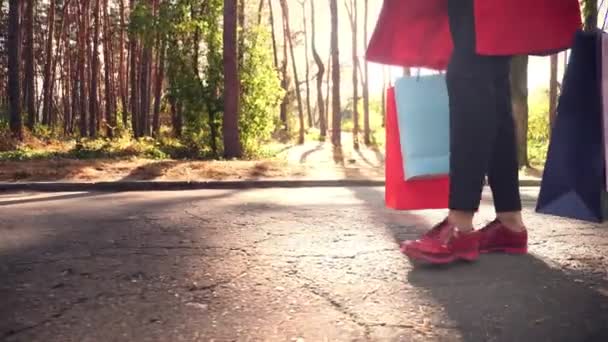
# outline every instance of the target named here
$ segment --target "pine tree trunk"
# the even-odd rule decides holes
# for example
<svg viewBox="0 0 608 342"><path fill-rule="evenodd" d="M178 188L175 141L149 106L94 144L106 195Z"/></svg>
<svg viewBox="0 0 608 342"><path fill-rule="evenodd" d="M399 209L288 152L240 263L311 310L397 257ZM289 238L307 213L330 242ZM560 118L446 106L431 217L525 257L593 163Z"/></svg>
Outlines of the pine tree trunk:
<svg viewBox="0 0 608 342"><path fill-rule="evenodd" d="M357 28L358 14L356 1L347 0L350 1L350 6L346 5L349 12L352 36L351 49L352 47L352 75L353 97L352 103L353 105L353 146L355 150L359 150L359 117L358 106L359 102L357 69L358 65L357 46Z"/></svg>
<svg viewBox="0 0 608 342"><path fill-rule="evenodd" d="M299 118L299 123L300 125L298 143L303 144L305 139L304 114L298 76L294 50L290 27L289 18L289 11L286 0L280 0L283 16L284 34L287 38L287 43L288 41L290 51L292 68L294 76L295 89L297 101Z"/></svg>
<svg viewBox="0 0 608 342"><path fill-rule="evenodd" d="M99 65L99 57L98 53L99 39L99 30L100 22L99 18L100 6L100 0L95 0L93 11L93 26L92 49L90 74L91 79L90 86L90 96L89 103L90 107L89 114L89 133L91 137L96 137L100 120L99 119L99 98L98 79L100 70Z"/></svg>
<svg viewBox="0 0 608 342"><path fill-rule="evenodd" d="M20 34L20 28L19 24L20 12L19 0L9 0L8 29L7 43L8 65L8 100L10 115L10 127L13 137L19 140L23 139L22 121L21 117L20 80L20 47L21 43Z"/></svg>
<svg viewBox="0 0 608 342"><path fill-rule="evenodd" d="M157 53L158 55L157 60L159 64L157 74L155 88L155 100L154 104L153 125L153 131L155 137L159 137L160 133L160 107L161 105L164 76L165 60L165 53L166 47L164 39L160 44L160 48Z"/></svg>
<svg viewBox="0 0 608 342"><path fill-rule="evenodd" d="M513 59L511 71L511 87L513 106L513 111L515 122L517 142L518 158L519 167L529 166L527 147L528 119L528 56L518 56Z"/></svg>
<svg viewBox="0 0 608 342"><path fill-rule="evenodd" d="M333 118L330 114L330 99L332 91L331 90L331 80L333 76L332 74L331 57L331 52L328 57L327 66L327 70L326 95L325 101L326 115L325 117L326 119L328 129L333 126Z"/></svg>
<svg viewBox="0 0 608 342"><path fill-rule="evenodd" d="M330 0L331 24L331 35L330 44L331 48L332 82L332 142L335 147L341 146L341 112L340 89L340 73L339 52L338 29L338 11L337 0Z"/></svg>
<svg viewBox="0 0 608 342"><path fill-rule="evenodd" d="M274 20L273 9L271 0L268 0L269 14L270 24L271 28L271 32L273 51L274 63L275 69L279 70L278 69L279 65L278 60L278 53L276 39L276 34Z"/></svg>
<svg viewBox="0 0 608 342"><path fill-rule="evenodd" d="M257 25L259 26L261 25L263 13L264 5L265 0L260 0L258 7L258 9L257 16L258 14L257 21Z"/></svg>
<svg viewBox="0 0 608 342"><path fill-rule="evenodd" d="M119 49L119 74L118 72L120 94L121 102L121 107L122 119L124 127L127 127L128 120L127 113L129 109L127 80L128 76L125 60L125 9L124 0L120 0L119 3L120 28Z"/></svg>
<svg viewBox="0 0 608 342"><path fill-rule="evenodd" d="M245 0L238 0L238 27L237 31L238 39L238 53L239 67L243 66L244 51L245 39L244 31L245 27Z"/></svg>
<svg viewBox="0 0 608 342"><path fill-rule="evenodd" d="M311 110L310 89L310 73L309 60L308 37L307 23L306 6L306 0L301 2L303 17L303 24L304 28L303 30L305 50L305 71L306 103L307 115L308 123L308 127L313 127L313 119Z"/></svg>
<svg viewBox="0 0 608 342"><path fill-rule="evenodd" d="M288 131L289 127L289 123L287 115L288 87L289 87L287 71L288 66L287 45L287 37L283 34L283 55L281 64L280 69L281 76L281 80L280 84L285 94L282 100L280 107L280 119L283 125L284 130ZM276 32L274 22L274 13L272 4L271 0L269 0L270 18L273 39L273 43L275 62L278 67L278 60L276 44Z"/></svg>
<svg viewBox="0 0 608 342"><path fill-rule="evenodd" d="M141 136L140 132L139 117L139 107L140 105L139 100L138 81L137 77L138 73L137 71L138 61L138 45L136 35L132 33L129 35L130 53L130 78L131 94L130 103L131 107L132 123L133 133L136 138ZM135 7L135 0L130 0L130 9L132 13Z"/></svg>
<svg viewBox="0 0 608 342"><path fill-rule="evenodd" d="M559 55L555 54L550 56L550 75L549 98L549 118L550 126L548 127L552 127L556 116L557 100L557 76L558 60L558 56Z"/></svg>
<svg viewBox="0 0 608 342"><path fill-rule="evenodd" d="M35 0L27 0L25 4L25 11L23 21L25 37L24 38L24 64L25 68L24 83L24 101L27 108L28 118L27 125L30 130L33 130L37 121L37 117L35 101L35 70L34 47L34 32L33 28L34 24L34 16Z"/></svg>
<svg viewBox="0 0 608 342"><path fill-rule="evenodd" d="M364 62L363 98L364 120L364 142L367 146L371 144L370 127L370 116L369 93L369 72L368 68L369 64L366 59ZM364 51L367 51L368 47L368 18L369 6L368 4L369 0L364 0L364 21L363 25L364 45Z"/></svg>
<svg viewBox="0 0 608 342"><path fill-rule="evenodd" d="M80 134L82 138L88 136L87 114L88 108L86 84L86 73L88 49L87 46L87 32L89 12L89 0L82 0L81 5L81 9L79 17L80 23L80 48L78 52L79 56L79 76L78 82L80 94L78 99L80 106Z"/></svg>
<svg viewBox="0 0 608 342"><path fill-rule="evenodd" d="M321 140L325 140L327 133L327 123L325 111L325 105L323 95L323 90L322 88L325 70L322 60L316 48L316 43L315 10L314 4L315 0L311 0L312 42L313 57L317 65L317 73L316 78L317 84L317 106L319 110L320 136Z"/></svg>
<svg viewBox="0 0 608 342"><path fill-rule="evenodd" d="M52 72L53 61L52 50L54 32L55 10L55 0L50 0L48 18L48 35L46 43L46 50L45 54L46 59L44 71L43 86L44 97L42 119L42 123L45 125L50 125L51 121L51 113L52 99L53 95L52 90L53 83L51 74Z"/></svg>
<svg viewBox="0 0 608 342"><path fill-rule="evenodd" d="M223 40L223 53L224 75L225 79L224 84L224 109L223 124L224 154L225 158L240 158L242 155L238 126L239 116L239 104L240 92L239 88L238 61L237 22L237 0L225 0L223 14L224 21Z"/></svg>
<svg viewBox="0 0 608 342"><path fill-rule="evenodd" d="M386 127L386 94L387 90L386 81L386 68L384 65L382 68L382 73L383 79L382 83L383 87L382 86L381 103L381 109L382 123L382 127Z"/></svg>
<svg viewBox="0 0 608 342"><path fill-rule="evenodd" d="M104 24L104 42L103 46L104 50L104 59L105 81L104 85L105 95L105 113L106 123L105 121L106 135L109 137L113 137L116 126L116 114L113 84L114 71L112 47L112 38L108 13L108 0L104 0L103 10Z"/></svg>

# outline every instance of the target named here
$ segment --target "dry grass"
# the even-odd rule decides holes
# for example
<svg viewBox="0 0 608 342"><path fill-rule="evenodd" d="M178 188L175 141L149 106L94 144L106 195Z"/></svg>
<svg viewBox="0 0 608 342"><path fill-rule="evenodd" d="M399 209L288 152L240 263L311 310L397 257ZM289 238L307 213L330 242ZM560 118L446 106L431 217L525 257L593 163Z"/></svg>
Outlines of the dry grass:
<svg viewBox="0 0 608 342"><path fill-rule="evenodd" d="M122 160L72 160L68 159L23 161L17 162L12 161L0 162L0 180L9 182L22 181L106 181L133 180L181 180L192 181L272 178L292 178L305 177L307 173L304 166L291 166L282 161L182 161L168 160L162 161L134 158Z"/></svg>

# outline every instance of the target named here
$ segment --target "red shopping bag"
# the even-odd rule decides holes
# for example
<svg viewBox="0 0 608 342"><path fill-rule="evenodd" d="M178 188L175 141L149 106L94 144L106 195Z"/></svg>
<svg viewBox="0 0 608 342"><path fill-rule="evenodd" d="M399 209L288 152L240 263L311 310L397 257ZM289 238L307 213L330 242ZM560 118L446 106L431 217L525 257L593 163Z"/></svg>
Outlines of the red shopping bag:
<svg viewBox="0 0 608 342"><path fill-rule="evenodd" d="M402 155L400 145L400 137L398 129L397 114L395 99L394 88L392 87L387 90L386 121L386 134L385 187L385 201L387 207L398 210L444 209L448 208L449 180L449 176L444 176L434 178L405 181L404 175Z"/></svg>

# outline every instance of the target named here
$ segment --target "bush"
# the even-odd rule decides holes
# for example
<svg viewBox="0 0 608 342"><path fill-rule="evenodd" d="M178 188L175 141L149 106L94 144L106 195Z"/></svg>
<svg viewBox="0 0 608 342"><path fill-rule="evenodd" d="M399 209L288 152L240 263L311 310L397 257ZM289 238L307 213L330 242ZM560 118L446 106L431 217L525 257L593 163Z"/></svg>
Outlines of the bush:
<svg viewBox="0 0 608 342"><path fill-rule="evenodd" d="M528 100L529 105L528 134L528 151L530 163L534 166L542 166L545 162L550 138L549 115L549 99L548 90L542 89L531 93Z"/></svg>

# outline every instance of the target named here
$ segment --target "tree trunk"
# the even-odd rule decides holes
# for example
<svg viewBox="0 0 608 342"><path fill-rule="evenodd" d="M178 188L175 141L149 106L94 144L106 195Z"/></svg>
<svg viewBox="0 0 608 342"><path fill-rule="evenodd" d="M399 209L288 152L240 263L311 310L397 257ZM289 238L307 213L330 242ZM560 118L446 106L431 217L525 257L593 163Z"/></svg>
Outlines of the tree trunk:
<svg viewBox="0 0 608 342"><path fill-rule="evenodd" d="M516 130L518 157L518 161L519 167L529 166L527 147L528 117L528 56L518 56L513 59L511 70L511 86L513 109Z"/></svg>
<svg viewBox="0 0 608 342"><path fill-rule="evenodd" d="M153 130L155 138L160 136L160 107L161 105L164 76L165 60L165 53L166 47L164 39L160 44L160 48L157 53L159 54L157 59L159 64L157 74L155 88L155 97L153 119Z"/></svg>
<svg viewBox="0 0 608 342"><path fill-rule="evenodd" d="M280 119L283 125L283 129L287 131L288 129L287 107L288 95L288 85L287 68L288 64L287 55L287 40L285 36L283 38L284 43L283 46L283 57L282 62L280 68L281 78L281 82L280 84L285 94L280 105ZM274 22L274 13L272 4L272 0L268 0L269 2L270 18L270 22L272 33L273 47L274 53L275 65L278 69L278 54L276 40L276 32Z"/></svg>
<svg viewBox="0 0 608 342"><path fill-rule="evenodd" d="M65 28L62 37L64 46L65 54L64 53L65 59L61 66L66 66L63 70L62 76L64 96L64 115L63 130L65 135L72 134L71 125L73 112L71 110L72 83L72 70L73 66L72 61L72 53L69 48L70 36L68 32L71 32L71 17L69 9L69 4L65 4L64 13L63 24Z"/></svg>
<svg viewBox="0 0 608 342"><path fill-rule="evenodd" d="M44 97L42 119L42 123L45 125L50 125L51 117L52 96L53 96L51 88L53 83L51 74L52 72L53 61L52 50L54 32L55 10L55 0L50 0L48 15L48 37L46 43L46 60L44 70L43 87Z"/></svg>
<svg viewBox="0 0 608 342"><path fill-rule="evenodd" d="M33 28L34 24L34 16L35 0L28 0L25 4L25 11L23 20L24 32L24 46L23 50L24 54L25 71L24 80L24 102L27 108L28 118L27 125L30 130L33 130L37 120L37 117L35 101L35 70L34 47L34 32Z"/></svg>
<svg viewBox="0 0 608 342"><path fill-rule="evenodd" d="M382 100L381 106L382 126L383 128L386 127L386 94L387 90L386 81L386 68L384 65L382 68L382 76L383 78L382 83L382 87L381 102Z"/></svg>
<svg viewBox="0 0 608 342"><path fill-rule="evenodd" d="M286 0L280 0L280 4L282 9L283 16L284 34L287 38L289 46L294 77L295 89L297 101L299 118L299 123L300 125L298 143L303 145L305 136L304 119L304 114L298 76L294 50L290 27L289 18L289 11L288 6Z"/></svg>
<svg viewBox="0 0 608 342"><path fill-rule="evenodd" d="M304 0L300 2L302 7L303 23L304 30L303 28L305 50L304 54L305 58L305 71L306 103L307 115L308 123L308 127L313 127L313 121L311 109L310 90L310 73L309 60L308 37L307 23L306 6L306 1Z"/></svg>
<svg viewBox="0 0 608 342"><path fill-rule="evenodd" d="M105 80L105 114L106 122L105 126L106 130L106 135L109 137L113 137L117 122L116 114L115 95L113 84L114 71L112 47L112 38L108 13L108 0L104 0L103 12L104 20L104 58Z"/></svg>
<svg viewBox="0 0 608 342"><path fill-rule="evenodd" d="M311 0L312 40L312 45L313 57L317 66L317 73L316 78L317 84L317 106L319 110L320 136L322 141L325 140L327 133L327 123L325 111L325 105L323 96L323 92L322 88L325 70L322 60L317 50L316 45L315 9L314 4L315 0Z"/></svg>
<svg viewBox="0 0 608 342"><path fill-rule="evenodd" d="M139 100L138 81L137 77L138 53L138 47L136 35L132 32L129 36L130 52L130 76L131 96L130 103L131 107L132 123L133 132L135 137L140 137L139 118L139 107L140 105ZM135 8L135 0L130 0L130 7L131 13Z"/></svg>
<svg viewBox="0 0 608 342"><path fill-rule="evenodd" d="M276 39L276 34L274 20L273 9L271 0L268 0L269 14L271 30L272 42L273 49L274 65L277 70L278 70L279 65L278 60L278 53Z"/></svg>
<svg viewBox="0 0 608 342"><path fill-rule="evenodd" d="M367 146L371 144L370 127L369 90L369 72L368 67L369 63L366 59L364 63L363 98L364 120L364 142ZM364 0L364 21L363 25L364 43L364 51L367 51L368 47L368 18L369 6L368 4L369 0Z"/></svg>
<svg viewBox="0 0 608 342"><path fill-rule="evenodd" d="M238 27L237 31L238 43L238 59L239 67L242 68L243 66L245 38L244 32L245 28L245 0L238 0L238 12L237 16L238 20Z"/></svg>
<svg viewBox="0 0 608 342"><path fill-rule="evenodd" d="M258 11L257 24L259 26L261 25L263 12L264 4L265 0L260 0L258 7Z"/></svg>
<svg viewBox="0 0 608 342"><path fill-rule="evenodd" d="M95 3L93 11L93 19L94 21L93 26L92 49L90 74L91 79L90 86L90 96L89 103L90 107L89 114L89 135L96 138L99 122L99 98L98 79L100 70L99 65L98 44L99 46L99 30L100 22L99 18L100 6L100 0L95 0Z"/></svg>
<svg viewBox="0 0 608 342"><path fill-rule="evenodd" d="M334 146L341 146L341 113L340 90L340 70L339 53L338 30L338 11L337 0L330 0L331 24L331 37L330 41L331 51L332 77L332 114L333 118L332 123L332 142Z"/></svg>
<svg viewBox="0 0 608 342"><path fill-rule="evenodd" d="M359 117L358 106L359 102L357 69L358 65L357 46L357 34L358 14L356 0L346 0L350 2L350 6L347 1L347 9L349 13L349 17L351 26L352 38L351 46L352 50L352 75L353 97L352 101L353 109L353 146L355 150L359 150Z"/></svg>
<svg viewBox="0 0 608 342"><path fill-rule="evenodd" d="M120 27L119 50L119 74L118 72L120 94L121 100L121 107L122 119L124 127L127 127L128 119L127 114L129 106L128 100L127 77L128 76L126 68L125 57L125 11L124 0L120 0L119 5Z"/></svg>
<svg viewBox="0 0 608 342"><path fill-rule="evenodd" d="M549 117L550 127L552 127L555 119L556 114L557 102L557 83L558 55L556 54L550 56L550 75L549 98Z"/></svg>
<svg viewBox="0 0 608 342"><path fill-rule="evenodd" d="M328 130L331 122L333 126L333 118L329 115L330 111L330 107L331 87L330 89L331 83L332 74L331 69L332 71L331 64L332 60L331 59L331 52L328 57L327 66L327 71L326 96L325 101L326 115L325 117L326 119ZM332 119L330 122L330 118Z"/></svg>
<svg viewBox="0 0 608 342"><path fill-rule="evenodd" d="M82 138L88 136L87 113L88 108L87 103L86 77L87 55L87 32L89 12L89 0L82 0L79 18L80 22L80 28L79 32L80 38L80 50L78 51L79 57L79 78L78 82L80 94L78 99L80 106L80 134Z"/></svg>
<svg viewBox="0 0 608 342"><path fill-rule="evenodd" d="M223 123L224 155L226 159L239 158L243 155L240 142L238 125L239 119L239 103L240 93L239 86L238 63L237 19L237 0L224 0L224 16L223 44L224 84L224 110Z"/></svg>
<svg viewBox="0 0 608 342"><path fill-rule="evenodd" d="M8 99L10 114L10 127L13 137L19 140L23 140L22 122L21 118L20 79L20 44L21 46L19 21L20 15L19 0L9 0L8 31L7 43L8 65Z"/></svg>

